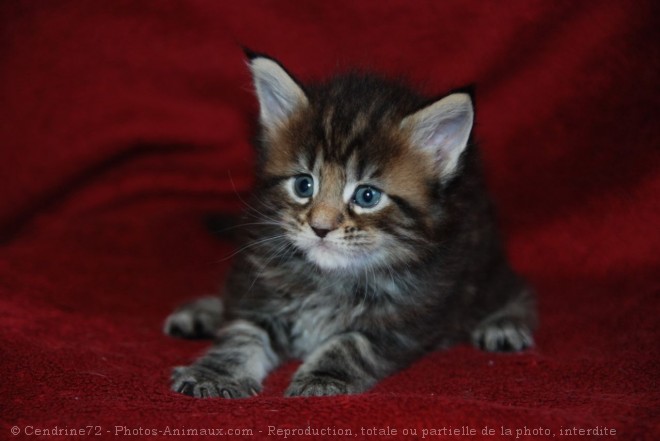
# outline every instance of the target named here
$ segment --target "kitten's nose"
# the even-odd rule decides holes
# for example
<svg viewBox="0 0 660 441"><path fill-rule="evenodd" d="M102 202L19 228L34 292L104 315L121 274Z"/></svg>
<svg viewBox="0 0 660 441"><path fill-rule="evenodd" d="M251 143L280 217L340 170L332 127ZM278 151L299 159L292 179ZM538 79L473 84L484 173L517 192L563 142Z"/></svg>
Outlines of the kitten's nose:
<svg viewBox="0 0 660 441"><path fill-rule="evenodd" d="M312 229L318 237L323 238L331 231L330 229L326 229L320 228L311 227Z"/></svg>
<svg viewBox="0 0 660 441"><path fill-rule="evenodd" d="M323 238L327 236L332 231L338 228L344 220L344 216L339 208L327 203L321 202L314 206L309 213L308 221L309 225L318 237Z"/></svg>

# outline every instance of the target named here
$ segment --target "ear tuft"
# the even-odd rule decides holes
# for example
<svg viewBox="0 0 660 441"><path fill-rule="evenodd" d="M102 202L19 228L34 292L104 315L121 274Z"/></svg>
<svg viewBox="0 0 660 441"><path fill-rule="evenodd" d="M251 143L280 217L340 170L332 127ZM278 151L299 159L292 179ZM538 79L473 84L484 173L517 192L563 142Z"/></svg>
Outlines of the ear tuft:
<svg viewBox="0 0 660 441"><path fill-rule="evenodd" d="M431 155L437 166L439 174L442 180L450 178L457 170L460 157L468 143L473 123L474 113L471 97L466 93L454 93L404 118L401 124L402 129L408 131L413 146Z"/></svg>
<svg viewBox="0 0 660 441"><path fill-rule="evenodd" d="M248 59L250 61L256 58L260 57L264 57L269 58L263 54L253 50L246 46L241 46L241 48Z"/></svg>
<svg viewBox="0 0 660 441"><path fill-rule="evenodd" d="M246 50L260 107L260 121L266 130L271 131L283 126L294 112L308 105L308 100L303 90L278 62L260 54Z"/></svg>

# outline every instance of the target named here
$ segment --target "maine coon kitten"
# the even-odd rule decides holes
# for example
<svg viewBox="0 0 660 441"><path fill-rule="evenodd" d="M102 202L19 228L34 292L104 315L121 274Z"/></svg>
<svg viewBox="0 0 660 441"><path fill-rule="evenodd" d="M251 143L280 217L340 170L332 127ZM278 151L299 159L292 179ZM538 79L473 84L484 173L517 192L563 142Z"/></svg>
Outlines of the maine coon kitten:
<svg viewBox="0 0 660 441"><path fill-rule="evenodd" d="M484 185L476 146L470 141L474 111L470 94L456 92L436 101L423 98L402 85L370 75L346 74L319 84L300 84L274 59L249 52L249 62L260 106L260 124L258 178L242 252L237 255L222 298L203 298L173 313L165 324L166 333L186 337L213 336L216 341L209 351L190 366L174 368L172 390L191 396L237 398L258 394L265 376L286 358L303 359L286 393L290 396L315 396L360 393L427 352L467 340L488 351L518 351L531 346L536 319L532 292L511 269L504 255Z"/></svg>

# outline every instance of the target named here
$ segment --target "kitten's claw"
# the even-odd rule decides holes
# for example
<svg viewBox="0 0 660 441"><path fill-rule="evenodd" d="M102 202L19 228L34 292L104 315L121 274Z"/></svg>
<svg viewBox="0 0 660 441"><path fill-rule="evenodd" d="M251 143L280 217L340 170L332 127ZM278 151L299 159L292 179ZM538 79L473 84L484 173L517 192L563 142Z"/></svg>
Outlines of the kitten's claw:
<svg viewBox="0 0 660 441"><path fill-rule="evenodd" d="M504 320L492 323L488 323L480 326L472 332L472 340L474 345L484 350L494 352L517 352L534 346L534 341L531 332L527 326L518 324L511 321Z"/></svg>
<svg viewBox="0 0 660 441"><path fill-rule="evenodd" d="M173 369L171 389L175 392L197 398L224 398L228 399L237 398L245 398L257 395L261 390L260 384L251 378L234 378L229 376L213 374L205 370L199 369L193 365L186 367L177 367Z"/></svg>

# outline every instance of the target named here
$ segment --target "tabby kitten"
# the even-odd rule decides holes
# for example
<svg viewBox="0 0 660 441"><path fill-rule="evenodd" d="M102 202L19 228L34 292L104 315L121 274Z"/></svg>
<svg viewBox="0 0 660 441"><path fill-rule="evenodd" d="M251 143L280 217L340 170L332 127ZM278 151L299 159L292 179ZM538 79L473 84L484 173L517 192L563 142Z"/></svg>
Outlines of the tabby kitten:
<svg viewBox="0 0 660 441"><path fill-rule="evenodd" d="M488 351L520 351L534 344L531 332L536 323L533 293L511 269L505 258L484 186L477 148L471 141L474 111L470 94L458 92L432 102L399 84L370 75L350 73L319 84L300 84L276 60L259 54L247 53L260 107L258 180L247 221L244 246L236 258L222 298L204 298L173 313L164 325L166 333L186 337L214 336L215 342L210 350L190 366L174 368L172 390L196 397L244 398L259 393L263 378L283 361L294 357L303 360L285 394L289 396L318 396L361 393L429 351L466 341Z"/></svg>

